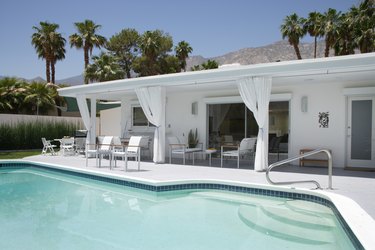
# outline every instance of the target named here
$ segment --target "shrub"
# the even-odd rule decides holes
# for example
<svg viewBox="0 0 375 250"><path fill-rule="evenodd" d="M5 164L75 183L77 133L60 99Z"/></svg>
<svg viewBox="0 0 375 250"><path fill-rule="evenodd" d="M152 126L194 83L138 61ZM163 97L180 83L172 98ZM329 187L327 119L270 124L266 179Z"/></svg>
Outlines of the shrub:
<svg viewBox="0 0 375 250"><path fill-rule="evenodd" d="M38 149L43 147L41 140L42 136L49 140L56 138L61 138L67 135L72 135L75 130L81 129L77 124L64 121L55 122L53 121L37 121L35 122L20 122L16 124L0 124L0 150L17 150L34 149Z"/></svg>

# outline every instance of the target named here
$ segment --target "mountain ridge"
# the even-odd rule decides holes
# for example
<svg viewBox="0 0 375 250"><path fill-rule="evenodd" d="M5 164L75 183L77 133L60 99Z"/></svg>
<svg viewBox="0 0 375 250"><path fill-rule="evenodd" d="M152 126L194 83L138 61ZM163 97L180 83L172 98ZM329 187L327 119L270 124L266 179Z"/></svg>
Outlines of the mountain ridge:
<svg viewBox="0 0 375 250"><path fill-rule="evenodd" d="M188 72L195 65L199 65L209 60L213 60L217 61L219 65L238 63L242 65L259 64L280 61L284 61L297 60L297 58L293 47L286 41L282 40L270 44L258 47L252 47L244 48L215 57L206 58L200 55L192 56L186 59ZM56 81L57 84L65 84L73 86L85 84L83 74L79 75L61 79ZM303 59L314 58L314 42L311 43L300 43L299 48ZM324 49L325 45L324 41L319 41L317 44L317 58L324 57ZM37 81L46 82L41 76L30 79L18 78L28 82ZM0 76L0 79L4 78L6 76Z"/></svg>

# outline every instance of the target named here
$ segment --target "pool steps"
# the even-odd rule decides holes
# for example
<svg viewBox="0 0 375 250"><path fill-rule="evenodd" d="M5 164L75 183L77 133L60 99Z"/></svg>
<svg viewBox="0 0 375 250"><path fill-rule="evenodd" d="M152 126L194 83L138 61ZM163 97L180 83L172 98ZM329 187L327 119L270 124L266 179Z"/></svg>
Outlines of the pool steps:
<svg viewBox="0 0 375 250"><path fill-rule="evenodd" d="M238 210L238 216L246 225L259 232L280 239L312 245L324 245L331 244L336 241L333 236L329 234L322 234L321 231L327 231L327 223L322 221L318 222L316 220L314 227L311 227L311 222L317 218L307 216L298 218L298 223L295 222L297 218L290 219L292 217L284 215L288 213L283 209L279 209L278 213L285 212L276 218L274 217L269 217L270 210L269 208L265 208L261 205L241 205ZM273 223L274 219L282 223ZM318 232L319 229L319 238L315 238ZM322 223L323 227L319 227L319 223ZM272 212L273 213L277 212L274 208Z"/></svg>

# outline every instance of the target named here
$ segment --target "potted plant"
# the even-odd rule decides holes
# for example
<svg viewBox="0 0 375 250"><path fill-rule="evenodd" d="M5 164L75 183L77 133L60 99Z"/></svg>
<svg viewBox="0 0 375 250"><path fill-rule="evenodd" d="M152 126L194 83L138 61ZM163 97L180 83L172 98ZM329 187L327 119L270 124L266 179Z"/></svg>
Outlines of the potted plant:
<svg viewBox="0 0 375 250"><path fill-rule="evenodd" d="M189 148L195 148L197 146L198 142L199 142L197 129L195 130L195 134L192 128L189 132L188 137L188 144Z"/></svg>

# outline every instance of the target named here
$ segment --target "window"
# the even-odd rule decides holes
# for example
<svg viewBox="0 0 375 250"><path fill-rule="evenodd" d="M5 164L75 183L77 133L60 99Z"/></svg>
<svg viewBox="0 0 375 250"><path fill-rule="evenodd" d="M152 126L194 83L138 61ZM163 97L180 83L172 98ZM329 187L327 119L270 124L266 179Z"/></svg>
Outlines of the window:
<svg viewBox="0 0 375 250"><path fill-rule="evenodd" d="M133 107L132 110L132 118L133 126L148 126L149 124L148 120L145 115L142 108L140 107Z"/></svg>
<svg viewBox="0 0 375 250"><path fill-rule="evenodd" d="M154 127L154 125L148 121L148 120L144 113L142 108L138 106L133 106L132 109L132 125L138 127Z"/></svg>

